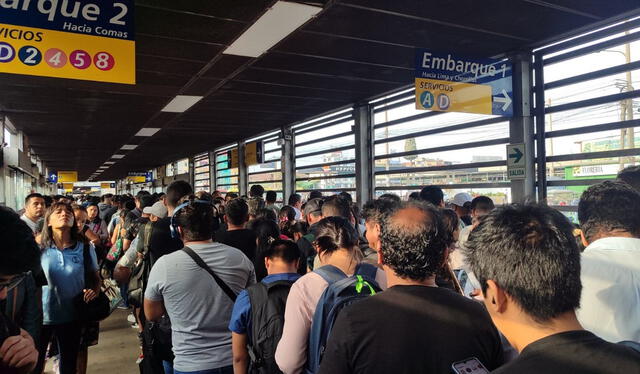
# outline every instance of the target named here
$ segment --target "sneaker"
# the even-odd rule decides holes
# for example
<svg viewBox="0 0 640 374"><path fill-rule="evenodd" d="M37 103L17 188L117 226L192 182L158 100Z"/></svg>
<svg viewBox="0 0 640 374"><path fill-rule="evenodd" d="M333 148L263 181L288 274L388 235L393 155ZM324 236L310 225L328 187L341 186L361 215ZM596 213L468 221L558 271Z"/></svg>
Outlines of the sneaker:
<svg viewBox="0 0 640 374"><path fill-rule="evenodd" d="M128 306L121 304L117 306L117 308L122 310L126 310L130 309L129 306Z"/></svg>
<svg viewBox="0 0 640 374"><path fill-rule="evenodd" d="M127 321L131 323L135 323L137 322L135 316L134 317L133 313L130 313L127 317Z"/></svg>
<svg viewBox="0 0 640 374"><path fill-rule="evenodd" d="M136 361L136 365L137 363L138 365L143 361L144 357L144 355L142 354L140 354Z"/></svg>
<svg viewBox="0 0 640 374"><path fill-rule="evenodd" d="M139 327L138 323L135 323L131 325L131 328L135 329L139 329Z"/></svg>

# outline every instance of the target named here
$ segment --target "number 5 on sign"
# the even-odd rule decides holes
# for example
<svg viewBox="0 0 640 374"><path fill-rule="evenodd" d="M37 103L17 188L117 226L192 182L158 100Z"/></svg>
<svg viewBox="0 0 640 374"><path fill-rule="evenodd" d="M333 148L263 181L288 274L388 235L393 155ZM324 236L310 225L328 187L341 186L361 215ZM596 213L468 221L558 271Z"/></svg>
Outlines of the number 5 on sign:
<svg viewBox="0 0 640 374"><path fill-rule="evenodd" d="M71 65L78 69L84 69L88 68L91 64L91 60L90 56L86 51L80 50L74 50L70 55L70 61Z"/></svg>

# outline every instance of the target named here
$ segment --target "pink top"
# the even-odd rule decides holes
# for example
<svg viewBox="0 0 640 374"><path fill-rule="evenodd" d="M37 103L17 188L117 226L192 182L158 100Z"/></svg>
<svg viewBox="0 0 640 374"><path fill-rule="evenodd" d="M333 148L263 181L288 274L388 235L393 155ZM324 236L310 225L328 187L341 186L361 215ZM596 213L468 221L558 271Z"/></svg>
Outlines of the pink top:
<svg viewBox="0 0 640 374"><path fill-rule="evenodd" d="M282 337L278 345L275 356L276 362L284 374L297 374L302 372L307 360L308 341L313 317L318 302L324 290L328 287L328 283L317 273L309 272L293 284L288 295L285 313L285 322ZM377 283L383 290L387 288L386 283L386 274L378 268L376 279Z"/></svg>

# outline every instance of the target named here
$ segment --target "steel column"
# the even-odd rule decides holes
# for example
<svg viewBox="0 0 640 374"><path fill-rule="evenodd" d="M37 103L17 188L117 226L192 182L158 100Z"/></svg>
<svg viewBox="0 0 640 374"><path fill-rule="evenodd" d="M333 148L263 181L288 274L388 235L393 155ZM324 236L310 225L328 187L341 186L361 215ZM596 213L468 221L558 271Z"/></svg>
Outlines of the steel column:
<svg viewBox="0 0 640 374"><path fill-rule="evenodd" d="M356 197L357 203L361 206L368 201L374 198L375 183L374 176L374 144L373 107L368 104L362 104L354 107L354 124L356 167Z"/></svg>
<svg viewBox="0 0 640 374"><path fill-rule="evenodd" d="M514 110L514 115L510 121L510 143L525 143L525 155L524 153L526 175L524 180L515 180L511 182L512 201L521 203L535 198L535 169L533 120L531 107L533 98L532 57L531 53L521 53L511 57L513 65L513 90L514 96L513 100Z"/></svg>

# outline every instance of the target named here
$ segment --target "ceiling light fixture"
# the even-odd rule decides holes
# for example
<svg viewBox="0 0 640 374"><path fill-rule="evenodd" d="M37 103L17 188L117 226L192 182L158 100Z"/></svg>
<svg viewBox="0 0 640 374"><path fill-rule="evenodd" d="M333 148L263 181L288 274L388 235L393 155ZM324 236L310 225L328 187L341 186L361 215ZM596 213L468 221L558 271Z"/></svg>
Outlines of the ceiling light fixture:
<svg viewBox="0 0 640 374"><path fill-rule="evenodd" d="M137 145L126 144L121 147L121 150L133 150L137 148Z"/></svg>
<svg viewBox="0 0 640 374"><path fill-rule="evenodd" d="M135 135L135 136L144 137L148 137L152 136L159 131L160 131L160 128L141 128Z"/></svg>
<svg viewBox="0 0 640 374"><path fill-rule="evenodd" d="M278 1L269 9L251 26L222 53L256 58L260 56L283 39L319 13L323 9L320 7L283 1Z"/></svg>
<svg viewBox="0 0 640 374"><path fill-rule="evenodd" d="M125 155L123 154L115 154L110 158L115 159L121 159L125 157Z"/></svg>
<svg viewBox="0 0 640 374"><path fill-rule="evenodd" d="M113 161L107 161L103 163L105 164L103 165L111 165L116 163Z"/></svg>
<svg viewBox="0 0 640 374"><path fill-rule="evenodd" d="M178 95L170 101L161 111L164 112L178 113L182 113L189 109L203 98L202 96Z"/></svg>

